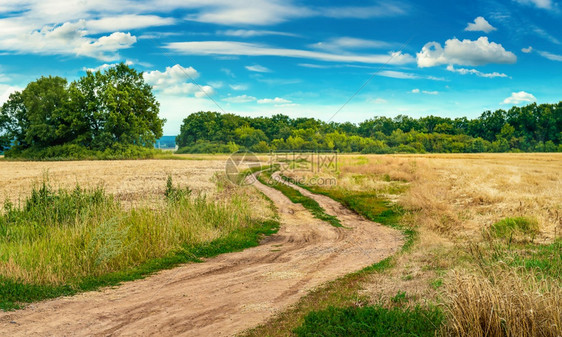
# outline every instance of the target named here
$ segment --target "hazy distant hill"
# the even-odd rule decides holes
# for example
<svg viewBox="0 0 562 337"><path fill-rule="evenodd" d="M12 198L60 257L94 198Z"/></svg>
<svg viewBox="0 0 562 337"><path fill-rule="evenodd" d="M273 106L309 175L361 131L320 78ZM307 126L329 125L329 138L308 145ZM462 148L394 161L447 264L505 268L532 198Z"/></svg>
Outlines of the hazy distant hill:
<svg viewBox="0 0 562 337"><path fill-rule="evenodd" d="M176 145L175 142L175 140L176 136L163 136L157 140L155 146L155 148L168 149L174 149Z"/></svg>

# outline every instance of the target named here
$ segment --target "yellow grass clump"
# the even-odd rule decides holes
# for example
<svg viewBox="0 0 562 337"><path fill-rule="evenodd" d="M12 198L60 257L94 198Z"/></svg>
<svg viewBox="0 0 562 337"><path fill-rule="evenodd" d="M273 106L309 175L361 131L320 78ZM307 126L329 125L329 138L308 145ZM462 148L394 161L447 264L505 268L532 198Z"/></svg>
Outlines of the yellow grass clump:
<svg viewBox="0 0 562 337"><path fill-rule="evenodd" d="M531 275L527 275L510 268L499 268L486 275L461 271L454 271L446 286L448 297L447 307L450 319L444 330L444 335L468 336L517 336L521 337L544 336L550 336L554 337L562 335L562 291L558 283L549 282L544 279L538 280Z"/></svg>

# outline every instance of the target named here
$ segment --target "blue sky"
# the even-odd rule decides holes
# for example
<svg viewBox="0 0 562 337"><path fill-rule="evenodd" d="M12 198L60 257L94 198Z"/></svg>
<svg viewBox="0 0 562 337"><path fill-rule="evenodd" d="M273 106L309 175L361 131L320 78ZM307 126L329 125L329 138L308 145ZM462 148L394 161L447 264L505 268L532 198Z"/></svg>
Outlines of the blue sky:
<svg viewBox="0 0 562 337"><path fill-rule="evenodd" d="M143 72L147 82L151 84L161 105L161 116L167 119L164 134L177 134L182 120L189 114L201 110L209 110L255 116L283 113L293 117L313 117L325 120L358 122L379 115L392 117L402 113L415 117L432 114L453 117L477 117L481 112L536 102L553 103L562 100L562 4L553 0L362 1L218 0L3 0L0 4L0 103L6 100L10 92L24 88L27 83L43 75L60 75L72 80L84 74L87 69L102 69L118 62L125 62Z"/></svg>

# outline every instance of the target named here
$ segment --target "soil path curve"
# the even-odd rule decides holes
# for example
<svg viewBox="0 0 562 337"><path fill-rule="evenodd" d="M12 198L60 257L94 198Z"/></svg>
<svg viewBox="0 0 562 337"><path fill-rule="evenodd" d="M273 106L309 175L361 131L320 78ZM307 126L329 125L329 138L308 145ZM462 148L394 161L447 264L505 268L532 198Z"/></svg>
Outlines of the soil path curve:
<svg viewBox="0 0 562 337"><path fill-rule="evenodd" d="M402 235L397 231L369 221L355 214L330 198L314 194L295 186L302 194L314 198L330 214L338 216L345 228L336 228L315 218L300 205L294 204L278 191L256 181L255 186L274 201L280 212L281 227L278 233L264 239L260 246L240 252L224 254L198 264L188 264L169 270L165 270L141 280L125 283L120 286L32 304L25 309L13 312L0 313L0 336L128 336L149 335L172 336L231 336L262 323L276 313L295 303L308 291L328 281L360 269L381 260L398 251L403 243Z"/></svg>

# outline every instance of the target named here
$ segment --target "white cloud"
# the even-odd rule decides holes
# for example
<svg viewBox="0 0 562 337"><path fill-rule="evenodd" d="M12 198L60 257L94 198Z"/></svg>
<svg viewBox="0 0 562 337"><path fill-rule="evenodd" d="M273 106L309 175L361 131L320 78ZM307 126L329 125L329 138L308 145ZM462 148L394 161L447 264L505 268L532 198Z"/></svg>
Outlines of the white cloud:
<svg viewBox="0 0 562 337"><path fill-rule="evenodd" d="M430 95L437 95L440 93L437 91L433 91L421 90L416 88L416 89L411 90L411 93L416 94L421 94L419 93Z"/></svg>
<svg viewBox="0 0 562 337"><path fill-rule="evenodd" d="M487 37L481 37L474 41L466 39L462 41L455 39L446 40L444 49L438 42L433 42L427 43L417 55L417 62L419 67L431 67L444 64L449 64L475 66L493 63L503 64L516 62L517 58L513 53L505 50L502 45L493 42L489 42Z"/></svg>
<svg viewBox="0 0 562 337"><path fill-rule="evenodd" d="M86 21L85 26L89 34L119 31L125 31L150 27L172 25L177 21L172 18L165 18L154 15L145 15L127 14L125 15L106 17L99 19Z"/></svg>
<svg viewBox="0 0 562 337"><path fill-rule="evenodd" d="M257 100L257 103L260 104L285 104L292 103L292 101L277 97L273 98L275 99L267 99L269 98Z"/></svg>
<svg viewBox="0 0 562 337"><path fill-rule="evenodd" d="M218 31L217 33L221 35L239 37L247 38L249 37L264 36L268 35L287 36L295 37L298 35L284 32L265 30L253 30L239 29L237 30L232 30Z"/></svg>
<svg viewBox="0 0 562 337"><path fill-rule="evenodd" d="M177 64L172 67L166 67L166 71L162 72L156 70L144 73L144 78L146 82L154 87L154 90L161 92L168 95L189 95L193 94L196 97L204 97L215 93L214 88L208 85L200 86L192 82L199 77L199 73L192 67L186 68L178 64Z"/></svg>
<svg viewBox="0 0 562 337"><path fill-rule="evenodd" d="M478 16L474 21L474 23L468 23L467 28L466 26L465 31L481 31L487 33L497 30L497 28L493 27L486 19L481 16Z"/></svg>
<svg viewBox="0 0 562 337"><path fill-rule="evenodd" d="M57 55L72 55L93 57L105 61L119 59L118 50L129 48L136 42L136 37L128 33L116 32L106 36L102 36L96 39L87 36L88 32L85 28L86 23L83 19L77 22L66 22L62 25L44 26L39 30L35 30L28 32L5 36L0 33L0 50L11 51L19 53L27 53Z"/></svg>
<svg viewBox="0 0 562 337"><path fill-rule="evenodd" d="M533 51L533 47L531 46L527 47L529 48L523 48L520 50L524 53L531 53Z"/></svg>
<svg viewBox="0 0 562 337"><path fill-rule="evenodd" d="M562 62L562 55L554 54L549 52L543 51L538 51L539 54L543 57L548 59L552 61L555 61Z"/></svg>
<svg viewBox="0 0 562 337"><path fill-rule="evenodd" d="M250 66L245 66L246 69L253 72L257 72L264 73L271 72L271 70L263 66L259 65L254 65Z"/></svg>
<svg viewBox="0 0 562 337"><path fill-rule="evenodd" d="M259 44L229 41L200 41L196 42L179 42L167 44L166 48L185 55L220 55L273 56L312 59L336 62L349 62L379 64L398 64L400 65L414 62L414 58L410 55L399 52L393 52L388 55L371 55L349 54L339 54L322 52L305 50L280 48L271 47Z"/></svg>
<svg viewBox="0 0 562 337"><path fill-rule="evenodd" d="M83 67L82 69L85 71L89 71L93 72L102 71L116 66L120 63L106 64L108 63L104 64L103 64L97 67L91 68ZM129 60L128 60L125 62L123 62L127 65L129 65L129 66L134 64L135 63Z"/></svg>
<svg viewBox="0 0 562 337"><path fill-rule="evenodd" d="M406 15L408 12L407 6L403 4L394 4L390 2L380 2L379 4L372 6L362 6L334 7L316 9L316 13L319 15L324 16L341 19L348 18L361 19L365 19L379 17L385 17Z"/></svg>
<svg viewBox="0 0 562 337"><path fill-rule="evenodd" d="M14 93L14 92L23 90L23 88L21 88L9 85L4 84L0 84L0 108L9 98L10 94Z"/></svg>
<svg viewBox="0 0 562 337"><path fill-rule="evenodd" d="M215 89L208 85L203 85L205 86L198 86L198 88L199 90L195 92L195 97L199 98L208 97L215 94ZM191 93L191 91L186 93ZM187 83L190 84L192 83Z"/></svg>
<svg viewBox="0 0 562 337"><path fill-rule="evenodd" d="M454 68L454 66L452 65L448 65L447 68L448 71L455 72L464 75L468 74L472 74L480 77L489 78L494 78L499 77L504 78L508 77L506 74L502 73L495 72L491 73L484 73L475 69L458 68Z"/></svg>
<svg viewBox="0 0 562 337"><path fill-rule="evenodd" d="M526 102L528 103L530 102L534 102L537 100L535 96L531 94L524 91L519 91L521 92L513 92L511 96L505 99L502 103L503 104L518 104Z"/></svg>
<svg viewBox="0 0 562 337"><path fill-rule="evenodd" d="M368 103L379 104L385 104L389 102L385 99L381 98L376 98L372 99L372 98L367 100Z"/></svg>
<svg viewBox="0 0 562 337"><path fill-rule="evenodd" d="M233 90L238 91L248 90L248 86L244 84L232 84L228 86Z"/></svg>
<svg viewBox="0 0 562 337"><path fill-rule="evenodd" d="M392 78L403 79L418 79L421 77L415 74L398 71L385 70L377 73L378 76L388 77Z"/></svg>
<svg viewBox="0 0 562 337"><path fill-rule="evenodd" d="M550 9L553 7L553 3L552 0L514 0L517 2L521 4L528 5L532 5L542 9Z"/></svg>
<svg viewBox="0 0 562 337"><path fill-rule="evenodd" d="M545 39L548 40L553 43L558 45L562 44L559 39L555 37L551 34L546 31L545 30L535 26L534 28L533 26L533 32Z"/></svg>
<svg viewBox="0 0 562 337"><path fill-rule="evenodd" d="M319 42L311 45L312 48L324 50L329 51L342 51L350 49L356 49L379 48L389 48L393 46L393 44L387 42L381 41L363 39L348 37L340 37L338 38L334 38L324 42Z"/></svg>
<svg viewBox="0 0 562 337"><path fill-rule="evenodd" d="M256 97L245 95L240 95L242 96L228 97L222 100L230 103L245 103L252 102L257 100Z"/></svg>

